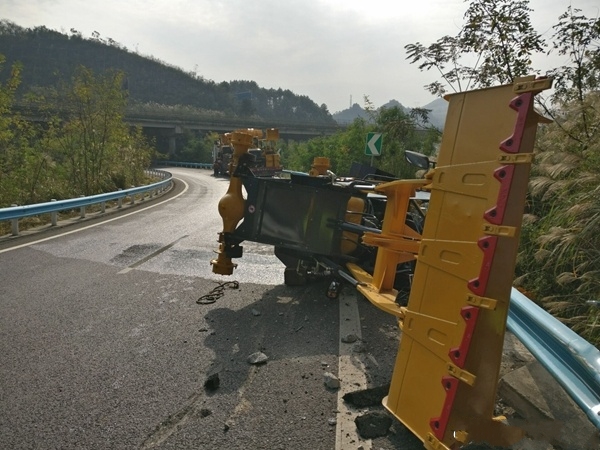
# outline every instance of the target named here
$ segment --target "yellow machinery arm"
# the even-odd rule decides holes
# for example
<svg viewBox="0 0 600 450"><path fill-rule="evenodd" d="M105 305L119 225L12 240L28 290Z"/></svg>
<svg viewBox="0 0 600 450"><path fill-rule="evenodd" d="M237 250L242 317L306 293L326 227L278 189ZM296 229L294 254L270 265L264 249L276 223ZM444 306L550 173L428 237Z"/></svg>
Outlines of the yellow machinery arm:
<svg viewBox="0 0 600 450"><path fill-rule="evenodd" d="M222 275L231 275L236 265L225 253L224 233L229 233L233 232L236 226L243 217L244 213L245 200L242 193L242 180L238 177L233 175L241 156L247 153L253 142L253 138L257 135L252 128L247 130L239 130L225 135L228 141L234 148L233 156L229 166L230 182L226 194L219 200L218 209L223 221L223 231L219 235L219 247L217 258L212 260L213 272Z"/></svg>
<svg viewBox="0 0 600 450"><path fill-rule="evenodd" d="M406 231L403 205L400 199L408 197L404 191L416 188L415 182L392 182L377 188L388 195L388 208L395 208L386 214L381 235L365 236L365 242L378 247L378 256L373 276L350 264L348 268L362 284L357 287L373 304L399 317L402 335L389 393L384 400L385 407L423 441L427 449L455 449L468 442L487 442L493 445L510 445L522 437L521 430L506 425L493 416L511 288L537 124L541 119L533 109L534 94L551 87L551 79L528 77L509 85L449 95L449 107L438 162L431 180L431 196L424 230L420 243ZM396 264L415 254L417 260L408 306L399 308L394 302L393 276Z"/></svg>
<svg viewBox="0 0 600 450"><path fill-rule="evenodd" d="M263 130L251 128L246 129L239 129L221 136L221 143L233 146L233 154L228 169L230 176L230 181L227 192L219 201L218 210L223 222L223 230L219 235L219 246L216 259L211 260L212 269L213 273L224 275L231 275L237 266L226 253L226 235L232 233L244 216L245 200L242 190L242 179L235 174L241 159L255 143L265 141L267 144L265 152L265 166L272 169L280 169L279 155L275 153L273 146L279 138L279 129L272 128L266 129L266 137L263 141Z"/></svg>

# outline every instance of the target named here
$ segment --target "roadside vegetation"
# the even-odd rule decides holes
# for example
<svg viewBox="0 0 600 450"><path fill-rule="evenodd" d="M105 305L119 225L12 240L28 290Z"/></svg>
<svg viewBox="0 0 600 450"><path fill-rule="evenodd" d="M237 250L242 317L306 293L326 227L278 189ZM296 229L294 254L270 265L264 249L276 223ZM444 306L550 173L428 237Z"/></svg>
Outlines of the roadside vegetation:
<svg viewBox="0 0 600 450"><path fill-rule="evenodd" d="M425 111L416 108L408 113L397 107L374 109L367 98L365 98L366 109L370 115L369 119L358 118L344 130L333 135L312 139L307 142L289 142L282 147L282 160L284 167L292 170L309 171L315 157L329 157L332 172L342 176L349 174L353 162L366 165L371 165L384 172L400 178L415 178L415 168L406 162L404 156L404 150L412 150L431 156L435 154L442 133L435 128L424 124ZM366 137L369 132L383 133L383 150L381 156L373 157L365 155Z"/></svg>
<svg viewBox="0 0 600 450"><path fill-rule="evenodd" d="M154 151L139 129L131 129L123 120L126 103L126 94L122 89L123 73L109 71L97 77L88 69L80 66L71 82L59 85L52 89L45 89L43 94L29 94L28 101L35 106L39 116L39 122L24 119L12 109L18 87L20 83L22 66L18 63L5 68L4 57L0 55L0 70L9 70L10 74L6 82L0 85L0 208L14 204L21 205L101 193L143 184L146 180L144 170L149 167Z"/></svg>

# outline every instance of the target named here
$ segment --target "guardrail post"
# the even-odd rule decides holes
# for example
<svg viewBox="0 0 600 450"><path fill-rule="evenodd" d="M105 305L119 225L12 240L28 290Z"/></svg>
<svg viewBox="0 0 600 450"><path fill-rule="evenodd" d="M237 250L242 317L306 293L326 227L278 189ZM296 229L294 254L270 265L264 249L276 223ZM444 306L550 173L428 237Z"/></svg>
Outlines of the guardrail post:
<svg viewBox="0 0 600 450"><path fill-rule="evenodd" d="M81 206L80 209L80 217L81 219L85 218L85 212L86 208L85 206ZM86 197L83 195L78 196L81 198Z"/></svg>
<svg viewBox="0 0 600 450"><path fill-rule="evenodd" d="M131 196L131 200L130 204L132 205L135 204L135 194L132 194ZM131 186L131 188L133 188L136 186Z"/></svg>
<svg viewBox="0 0 600 450"><path fill-rule="evenodd" d="M117 208L120 209L122 208L122 199L124 198L120 197L118 199L118 204ZM120 188L118 188L118 191L122 191L122 189Z"/></svg>
<svg viewBox="0 0 600 450"><path fill-rule="evenodd" d="M16 219L11 219L11 231L13 236L18 236L19 234L19 229L18 218L14 218ZM16 204L11 204L11 207L15 207L19 205Z"/></svg>
<svg viewBox="0 0 600 450"><path fill-rule="evenodd" d="M106 209L106 202L102 201L104 202L101 202L101 213L104 214Z"/></svg>
<svg viewBox="0 0 600 450"><path fill-rule="evenodd" d="M51 226L57 226L57 211L52 211L51 214ZM51 199L51 202L55 202L58 200L54 199Z"/></svg>

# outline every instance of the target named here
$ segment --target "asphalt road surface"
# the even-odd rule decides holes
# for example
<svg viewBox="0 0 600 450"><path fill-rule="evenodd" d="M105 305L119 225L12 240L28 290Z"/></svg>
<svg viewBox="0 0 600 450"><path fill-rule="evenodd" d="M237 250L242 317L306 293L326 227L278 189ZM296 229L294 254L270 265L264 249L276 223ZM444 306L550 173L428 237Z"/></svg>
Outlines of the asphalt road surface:
<svg viewBox="0 0 600 450"><path fill-rule="evenodd" d="M340 399L341 393L389 383L400 336L395 321L346 288L337 301L325 297L326 285L318 283L296 288L283 286L283 267L268 246L248 242L233 277L222 277L211 273L211 264L221 223L216 204L227 188L228 180L213 177L207 170L169 169L177 179L171 194L103 219L0 242L0 449L280 449L421 449L423 444L397 422L393 424L387 436L368 441L357 437L353 419L367 410L348 408ZM226 281L239 281L239 289L224 288L223 295L211 304L197 304L196 300ZM323 382L326 371L341 379L341 389L328 389ZM269 356L266 364L250 365L246 358L257 351ZM218 372L219 386L213 390L204 388L208 375ZM351 331L361 339L353 344L340 341Z"/></svg>

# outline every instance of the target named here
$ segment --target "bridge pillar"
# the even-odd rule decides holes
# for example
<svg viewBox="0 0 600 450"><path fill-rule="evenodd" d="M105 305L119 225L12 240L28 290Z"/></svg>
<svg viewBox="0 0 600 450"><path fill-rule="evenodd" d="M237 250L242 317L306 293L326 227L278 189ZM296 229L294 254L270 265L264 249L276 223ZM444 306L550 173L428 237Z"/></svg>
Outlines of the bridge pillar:
<svg viewBox="0 0 600 450"><path fill-rule="evenodd" d="M170 157L174 156L176 152L176 135L170 135L168 139L168 149Z"/></svg>

